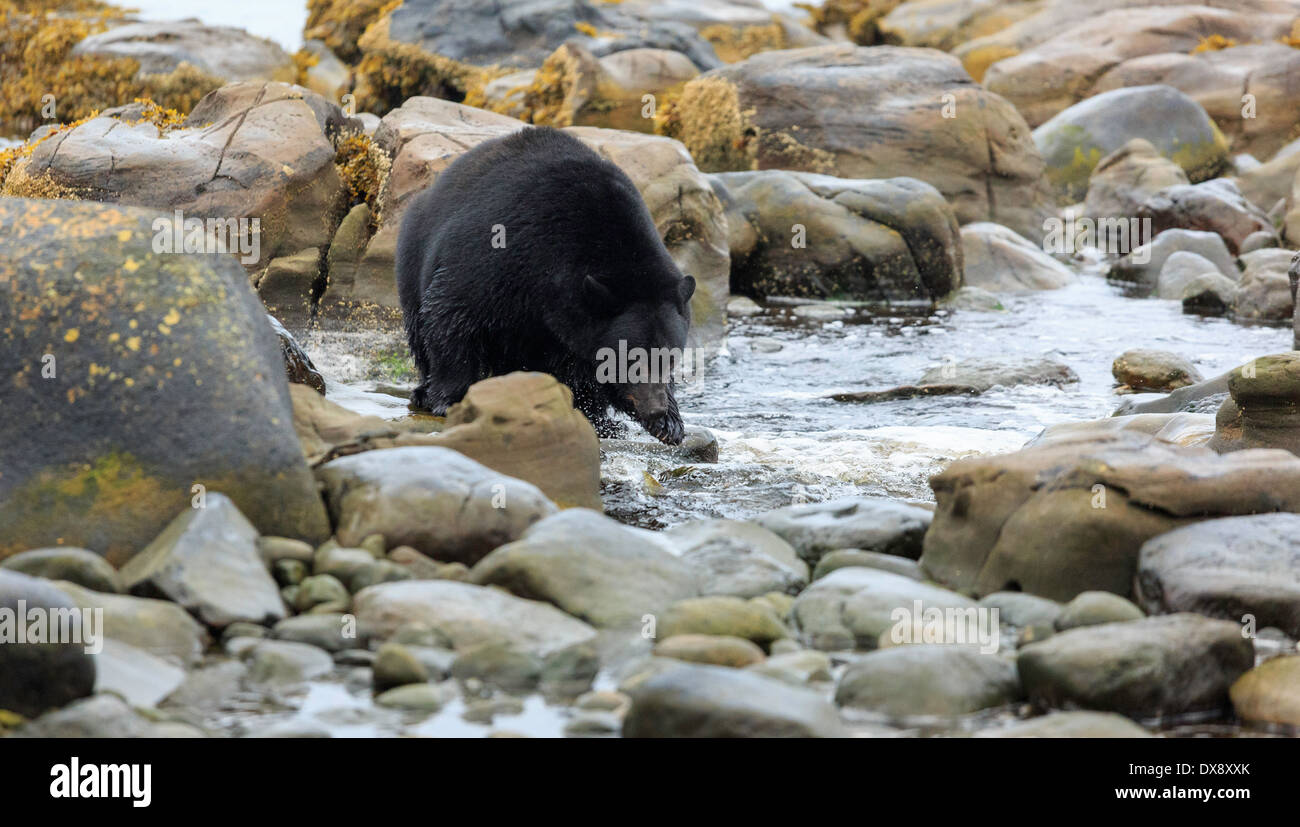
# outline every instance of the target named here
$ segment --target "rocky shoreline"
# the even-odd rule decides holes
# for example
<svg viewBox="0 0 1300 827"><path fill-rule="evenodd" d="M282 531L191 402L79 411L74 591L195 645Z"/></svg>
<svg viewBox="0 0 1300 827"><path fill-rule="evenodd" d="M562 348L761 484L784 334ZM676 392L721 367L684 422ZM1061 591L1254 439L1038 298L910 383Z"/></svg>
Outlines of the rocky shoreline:
<svg viewBox="0 0 1300 827"><path fill-rule="evenodd" d="M0 93L7 105L0 129L19 138L0 158L0 632L0 736L315 737L319 736L834 737L891 735L1004 737L1295 736L1300 724L1300 312L1300 118L1286 94L1286 70L1300 58L1300 2L1273 0L1168 7L1157 3L823 3L804 21L746 1L532 3L534 18L439 0L310 3L303 52L201 22L141 23L97 2L0 3ZM676 263L695 277L692 342L713 360L689 396L684 444L598 438L564 386L542 373L516 373L479 382L444 418L401 411L411 380L392 273L397 229L410 199L469 147L531 125L561 127L621 167L639 189ZM908 378L864 368L857 386L797 391L847 428L865 428L884 406L1000 405L1008 388L1061 401L1112 358L1114 416L1048 424L1015 450L952 450L918 496L878 496L854 479L846 495L808 501L798 472L775 476L779 501L743 499L750 478L726 468L744 439L709 408L712 389L736 381L736 357L775 359L796 337L811 371L820 338L891 317L980 326L1047 293L1105 279L1122 302L1159 304L1276 344L1203 372L1193 325L1174 348L1133 328L1100 366L1058 346L953 353ZM746 504L651 519L618 492L630 469L640 499L707 485ZM63 612L87 640L56 640L36 629ZM907 349L902 322L861 348ZM784 459L748 444L745 461L768 470ZM1255 116L1222 102L1248 95ZM374 351L352 347L376 330Z"/></svg>

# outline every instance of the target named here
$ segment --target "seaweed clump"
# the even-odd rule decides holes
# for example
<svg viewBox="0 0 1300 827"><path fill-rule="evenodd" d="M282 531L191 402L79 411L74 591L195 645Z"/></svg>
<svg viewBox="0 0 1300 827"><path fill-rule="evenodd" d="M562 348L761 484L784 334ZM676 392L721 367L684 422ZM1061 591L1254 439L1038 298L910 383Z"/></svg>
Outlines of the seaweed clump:
<svg viewBox="0 0 1300 827"><path fill-rule="evenodd" d="M0 0L0 132L28 134L43 123L77 121L102 108L145 96L161 101L167 106L188 110L205 94L221 85L221 81L186 63L166 74L140 74L140 64L134 59L71 54L74 46L90 35L106 30L122 17L122 10L89 0Z"/></svg>

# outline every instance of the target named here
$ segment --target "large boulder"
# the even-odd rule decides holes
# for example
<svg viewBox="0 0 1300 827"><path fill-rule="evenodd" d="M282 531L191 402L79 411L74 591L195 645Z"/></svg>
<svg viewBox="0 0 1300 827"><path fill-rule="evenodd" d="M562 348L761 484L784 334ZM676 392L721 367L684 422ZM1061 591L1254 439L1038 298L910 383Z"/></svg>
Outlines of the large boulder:
<svg viewBox="0 0 1300 827"><path fill-rule="evenodd" d="M1300 636L1300 514L1276 513L1203 521L1152 538L1141 548L1137 577L1137 597L1149 614L1189 612L1241 623L1252 617L1255 628L1276 627L1292 638Z"/></svg>
<svg viewBox="0 0 1300 827"><path fill-rule="evenodd" d="M374 305L392 310L398 307L393 270L397 238L404 210L413 196L434 183L439 173L465 152L481 142L528 127L517 119L434 98L412 97L385 116L375 134L375 142L391 160L391 168L379 202L378 227L369 235L367 223L358 221L360 233L344 249L330 250L327 287L321 298L322 308L334 314L345 314L357 306ZM588 127L574 127L567 130L625 171L639 190L676 264L698 282L691 306L693 338L702 346L715 346L724 329L729 267L726 220L721 202L680 143L663 137Z"/></svg>
<svg viewBox="0 0 1300 827"><path fill-rule="evenodd" d="M1231 142L1235 153L1248 153L1259 158L1269 158L1293 138L1300 123L1300 113L1293 104L1295 74L1300 71L1300 52L1282 43L1266 41L1220 49L1203 50L1189 54L1181 50L1147 55L1123 62L1098 77L1093 88L1098 93L1120 88L1157 84L1177 88L1201 104Z"/></svg>
<svg viewBox="0 0 1300 827"><path fill-rule="evenodd" d="M1272 232L1272 224L1267 215L1245 198L1231 179L1219 178L1197 184L1171 186L1148 198L1137 210L1136 217L1142 220L1151 219L1151 233L1155 236L1174 228L1214 232L1223 238L1231 253L1237 254L1246 238L1257 232Z"/></svg>
<svg viewBox="0 0 1300 827"><path fill-rule="evenodd" d="M670 551L666 543L648 531L627 527L592 510L570 509L538 522L514 542L501 546L478 562L469 572L472 583L499 586L523 598L545 600L599 628L643 625L645 615L661 616L674 602L698 595L698 578L690 566Z"/></svg>
<svg viewBox="0 0 1300 827"><path fill-rule="evenodd" d="M302 88L285 83L245 81L224 86L204 97L180 126L159 126L145 117L139 103L109 110L36 145L24 167L28 176L49 176L52 181L88 200L154 208L174 223L174 210L185 220L220 221L217 231L250 272L261 270L273 259L328 246L345 186L336 168L333 136L356 126L336 104ZM168 228L168 237L158 236L171 249L174 237L185 232L186 246L192 242L190 227ZM242 219L258 219L258 226L235 226ZM311 298L308 290L298 297L303 305Z"/></svg>
<svg viewBox="0 0 1300 827"><path fill-rule="evenodd" d="M0 393L6 414L0 434L0 554L61 544L90 548L119 565L150 542L199 493L224 492L262 533L320 541L329 535L327 516L293 433L290 400L277 341L239 263L229 256L158 254L153 249L152 211L58 200L1 199L0 204L0 278L10 296L0 307L0 375L7 377Z"/></svg>
<svg viewBox="0 0 1300 827"><path fill-rule="evenodd" d="M228 81L262 80L293 81L295 74L294 61L278 44L233 27L205 25L193 19L161 22L131 22L88 36L73 47L71 54L111 58L131 58L139 62L142 74L167 74L186 63L210 75Z"/></svg>
<svg viewBox="0 0 1300 827"><path fill-rule="evenodd" d="M80 607L47 581L13 571L0 570L0 615L5 615L0 632L0 708L27 717L34 717L50 708L62 706L93 693L96 676L92 635L102 635L104 630Z"/></svg>
<svg viewBox="0 0 1300 827"><path fill-rule="evenodd" d="M958 460L930 480L938 504L921 559L922 568L947 587L980 595L1011 589L1067 601L1083 591L1104 590L1128 597L1132 592L1140 548L1149 538L1202 519L1277 511L1300 511L1300 458L1280 450L1251 450L1221 456L1204 447L1180 447L1130 429L1101 434L1066 435L1007 454Z"/></svg>
<svg viewBox="0 0 1300 827"><path fill-rule="evenodd" d="M535 486L496 472L455 451L443 447L411 446L368 451L329 461L317 469L340 544L355 548L367 535L382 533L390 546L408 546L441 561L475 564L493 549L517 539L531 525L556 511L555 505Z"/></svg>
<svg viewBox="0 0 1300 827"><path fill-rule="evenodd" d="M1049 0L1037 15L988 37L965 43L956 52L978 78L979 51L996 60L981 77L990 90L1009 99L1033 126L1041 125L1055 114L1101 90L1099 80L1134 59L1165 53L1189 54L1211 33L1236 42L1280 37L1289 30L1295 6L1263 0L1247 0L1239 6L1232 0L1210 0L1199 4L1169 0L1113 0L1071 6L1063 0ZM1132 81L1155 78L1138 72ZM1256 13L1271 4L1273 14Z"/></svg>
<svg viewBox="0 0 1300 827"><path fill-rule="evenodd" d="M1073 203L1085 199L1091 174L1101 161L1136 138L1144 139L1164 157L1177 163L1193 183L1212 178L1224 169L1228 152L1228 142L1200 105L1182 92L1168 86L1154 85L1112 91L1089 98L1062 111L1033 131L1033 139L1046 164L1046 174L1060 203Z"/></svg>
<svg viewBox="0 0 1300 827"><path fill-rule="evenodd" d="M666 127L685 144L701 168L710 171L786 169L860 179L907 176L931 183L952 205L959 222L996 221L1032 238L1041 237L1049 200L1042 180L1043 162L1020 115L1006 101L973 82L953 58L931 49L837 45L767 52L705 74L687 84Z"/></svg>
<svg viewBox="0 0 1300 827"><path fill-rule="evenodd" d="M964 263L964 281L966 285L997 292L1021 292L1061 288L1075 279L1071 269L1044 252L1041 245L1035 244L1007 227L989 222L978 222L961 227L961 235Z"/></svg>
<svg viewBox="0 0 1300 827"><path fill-rule="evenodd" d="M941 194L931 186L915 179L851 180L809 173L768 170L713 175L725 204L730 246L732 289L745 294L881 300L938 300L962 284L962 254L956 218Z"/></svg>
<svg viewBox="0 0 1300 827"><path fill-rule="evenodd" d="M1228 687L1254 664L1254 643L1242 634L1239 624L1184 613L1124 622L1107 623L1069 630L1019 649L1017 663L1020 679L1031 702L1044 709L1080 708L1116 712L1143 720L1188 713L1220 713L1229 707Z"/></svg>

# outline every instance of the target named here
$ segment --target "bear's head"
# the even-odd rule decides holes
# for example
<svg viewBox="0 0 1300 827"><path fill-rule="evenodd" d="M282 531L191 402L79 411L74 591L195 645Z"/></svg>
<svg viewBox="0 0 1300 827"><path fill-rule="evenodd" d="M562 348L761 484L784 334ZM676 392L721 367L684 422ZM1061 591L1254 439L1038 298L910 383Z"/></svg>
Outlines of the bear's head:
<svg viewBox="0 0 1300 827"><path fill-rule="evenodd" d="M674 267L672 276L653 288L631 291L631 295L620 299L616 291L589 275L584 282L584 299L596 322L590 329L589 351L595 355L596 379L609 405L633 418L653 436L666 444L679 445L686 434L674 394L674 378L690 357L687 341L690 324L690 301L695 289L694 277L681 275Z"/></svg>

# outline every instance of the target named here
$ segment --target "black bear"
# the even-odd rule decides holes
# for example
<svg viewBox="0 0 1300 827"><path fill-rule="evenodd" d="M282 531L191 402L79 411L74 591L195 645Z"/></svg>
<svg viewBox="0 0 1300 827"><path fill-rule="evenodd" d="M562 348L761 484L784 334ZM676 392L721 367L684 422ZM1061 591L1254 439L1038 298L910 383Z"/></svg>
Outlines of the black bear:
<svg viewBox="0 0 1300 827"><path fill-rule="evenodd" d="M615 164L604 159L573 136L550 127L529 128L480 144L453 162L429 188L414 197L401 224L396 253L396 279L410 345L420 379L410 405L439 414L461 399L470 385L486 377L522 370L547 372L572 389L575 405L604 436L619 431L608 415L610 406L630 416L663 443L680 444L685 433L675 398L671 371L626 370L609 362L634 354L649 354L655 365L668 355L677 369L686 344L695 279L681 273L670 256L635 185Z"/></svg>

